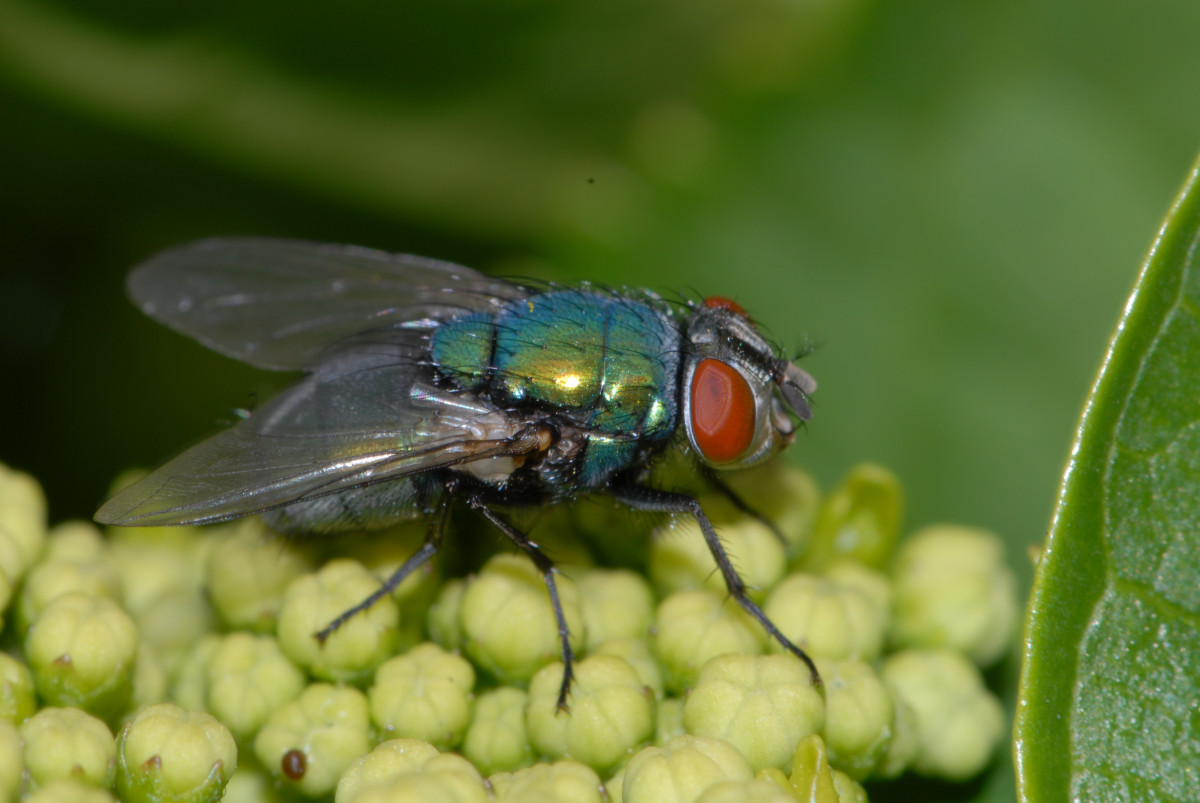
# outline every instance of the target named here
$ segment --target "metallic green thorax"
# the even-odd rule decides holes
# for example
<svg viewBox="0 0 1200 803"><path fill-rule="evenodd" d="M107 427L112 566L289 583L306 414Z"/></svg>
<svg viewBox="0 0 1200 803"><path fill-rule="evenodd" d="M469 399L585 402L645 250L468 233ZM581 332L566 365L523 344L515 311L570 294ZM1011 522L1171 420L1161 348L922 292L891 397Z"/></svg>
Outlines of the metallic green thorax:
<svg viewBox="0 0 1200 803"><path fill-rule="evenodd" d="M485 393L498 404L540 406L565 413L591 429L580 478L584 484L595 484L629 464L630 456L651 443L659 443L669 437L675 429L680 333L670 316L644 302L615 295L583 291L554 291L508 303L493 315L474 313L449 321L434 332L431 346L432 357L442 375L465 389Z"/></svg>

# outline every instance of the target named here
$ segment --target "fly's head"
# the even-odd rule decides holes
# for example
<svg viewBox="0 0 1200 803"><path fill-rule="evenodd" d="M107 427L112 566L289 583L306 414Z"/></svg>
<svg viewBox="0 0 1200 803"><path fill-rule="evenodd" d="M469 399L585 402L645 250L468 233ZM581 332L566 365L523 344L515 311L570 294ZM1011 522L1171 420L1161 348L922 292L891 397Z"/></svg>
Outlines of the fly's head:
<svg viewBox="0 0 1200 803"><path fill-rule="evenodd" d="M793 417L806 421L812 417L807 397L817 388L813 377L776 353L737 303L715 296L694 307L686 331L686 350L683 381L683 404L685 428L690 444L706 464L719 469L748 467L769 458L793 440L796 427Z"/></svg>

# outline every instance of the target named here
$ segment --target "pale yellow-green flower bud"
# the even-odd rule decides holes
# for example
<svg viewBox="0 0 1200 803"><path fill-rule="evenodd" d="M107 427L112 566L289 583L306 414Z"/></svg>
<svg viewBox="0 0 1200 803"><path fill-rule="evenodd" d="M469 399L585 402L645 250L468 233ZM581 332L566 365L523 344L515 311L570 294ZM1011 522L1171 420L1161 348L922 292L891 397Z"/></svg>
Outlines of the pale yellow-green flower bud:
<svg viewBox="0 0 1200 803"><path fill-rule="evenodd" d="M653 532L650 553L649 574L660 597L681 591L703 589L720 594L728 593L724 581L696 520L690 517L681 517ZM718 531L725 549L747 586L749 596L757 602L783 577L787 564L784 544L766 525L750 517L743 517L720 525Z"/></svg>
<svg viewBox="0 0 1200 803"><path fill-rule="evenodd" d="M462 754L485 774L515 771L531 764L534 758L525 727L525 709L529 696L525 690L513 687L500 687L483 693L476 698L472 717L461 746Z"/></svg>
<svg viewBox="0 0 1200 803"><path fill-rule="evenodd" d="M429 743L418 739L401 738L385 741L373 750L355 759L343 773L337 785L335 803L345 803L362 800L365 793L376 794L373 789L388 790L397 795L396 800L406 800L418 790L423 790L435 800L445 799L465 803L476 801L482 803L487 797L481 775L473 765L461 756L450 753L441 753ZM436 782L430 786L411 785L400 780L406 776L419 776Z"/></svg>
<svg viewBox="0 0 1200 803"><path fill-rule="evenodd" d="M16 726L6 720L0 720L0 800L14 801L22 784L24 768L24 744Z"/></svg>
<svg viewBox="0 0 1200 803"><path fill-rule="evenodd" d="M187 710L204 710L207 705L208 682L207 667L222 642L222 638L214 633L200 638L180 663L177 673L171 685L169 695L172 702Z"/></svg>
<svg viewBox="0 0 1200 803"><path fill-rule="evenodd" d="M169 675L173 675L179 670L182 662L195 645L214 629L215 617L200 588L191 585L167 590L135 616L141 642L153 648Z"/></svg>
<svg viewBox="0 0 1200 803"><path fill-rule="evenodd" d="M558 628L542 575L526 557L513 555L497 555L488 561L479 574L469 579L462 599L460 615L465 651L477 665L502 682L513 683L529 681L545 664L561 659L561 651ZM570 578L556 574L556 584L574 649L579 650L587 639L577 588Z"/></svg>
<svg viewBox="0 0 1200 803"><path fill-rule="evenodd" d="M79 707L108 720L123 711L130 700L134 665L138 644L137 629L130 617L110 599L71 592L52 600L31 625L25 640L25 652L39 696L51 705Z"/></svg>
<svg viewBox="0 0 1200 803"><path fill-rule="evenodd" d="M664 694L664 684L661 667L654 654L650 643L644 639L623 638L606 641L590 652L593 656L606 655L622 658L632 666L645 686L651 690L656 700L661 700Z"/></svg>
<svg viewBox="0 0 1200 803"><path fill-rule="evenodd" d="M46 563L58 560L81 563L90 563L102 561L106 558L107 545L99 528L89 521L71 520L56 525L49 532L39 562Z"/></svg>
<svg viewBox="0 0 1200 803"><path fill-rule="evenodd" d="M216 538L206 566L206 585L212 605L222 620L231 628L242 628L264 633L273 633L286 588L298 577L313 570L306 555L291 543L272 534L257 516L243 520L228 528Z"/></svg>
<svg viewBox="0 0 1200 803"><path fill-rule="evenodd" d="M160 606L164 596L184 591L200 594L204 582L203 573L204 560L213 543L210 529L196 527L108 527L108 562L120 578L124 608L136 619Z"/></svg>
<svg viewBox="0 0 1200 803"><path fill-rule="evenodd" d="M852 559L838 559L822 570L821 576L842 588L857 591L872 602L880 619L882 630L886 630L892 616L894 591L890 577L882 571L868 567Z"/></svg>
<svg viewBox="0 0 1200 803"><path fill-rule="evenodd" d="M601 645L611 640L647 639L654 622L655 601L653 591L644 577L631 571L622 569L583 569L578 571L576 577L580 595L581 610L587 634L588 651L592 652Z"/></svg>
<svg viewBox="0 0 1200 803"><path fill-rule="evenodd" d="M56 779L70 778L95 786L107 788L113 784L116 767L116 742L106 723L77 708L45 708L23 723L19 730L25 745L25 764L33 783L39 788Z"/></svg>
<svg viewBox="0 0 1200 803"><path fill-rule="evenodd" d="M367 699L363 693L353 688L316 683L306 688L299 697L277 709L260 729L255 740L254 752L267 770L305 795L311 797L326 795L334 791L342 774L354 760L370 750L370 725ZM302 754L304 767L301 777L284 777L285 761L294 750Z"/></svg>
<svg viewBox="0 0 1200 803"><path fill-rule="evenodd" d="M770 782L756 778L748 781L724 781L710 787L697 798L695 803L795 803L795 798L782 788Z"/></svg>
<svg viewBox="0 0 1200 803"><path fill-rule="evenodd" d="M37 706L35 696L33 678L27 666L5 653L0 652L0 718L14 724L18 725L35 712Z"/></svg>
<svg viewBox="0 0 1200 803"><path fill-rule="evenodd" d="M29 475L0 464L0 612L8 607L14 592L25 573L43 551L46 538L46 501L39 483Z"/></svg>
<svg viewBox="0 0 1200 803"><path fill-rule="evenodd" d="M654 696L627 661L614 656L591 656L575 664L575 677L568 700L569 712L559 711L557 704L562 676L562 664L549 664L535 676L530 687L526 726L530 741L535 750L552 758L571 758L602 772L608 772L630 755L636 746L651 739L654 732Z"/></svg>
<svg viewBox="0 0 1200 803"><path fill-rule="evenodd" d="M874 670L867 664L860 661L833 661L818 659L817 665L825 684L827 710L823 735L831 765L858 779L867 777L882 760L891 741L894 712L892 697Z"/></svg>
<svg viewBox="0 0 1200 803"><path fill-rule="evenodd" d="M825 721L825 704L818 689L812 685L809 669L792 655L749 656L745 655L723 655L712 659L704 667L693 690L689 694L684 705L684 724L688 733L722 739L740 750L755 771L768 767L786 768L800 738L819 731Z"/></svg>
<svg viewBox="0 0 1200 803"><path fill-rule="evenodd" d="M39 483L32 476L0 464L0 541L10 542L15 549L4 560L0 560L0 571L15 583L29 566L35 562L42 552L47 534L47 508L44 493Z"/></svg>
<svg viewBox="0 0 1200 803"><path fill-rule="evenodd" d="M368 695L372 721L389 738L399 737L425 740L441 750L456 748L461 741L471 717L471 695L475 682L475 670L466 660L430 642L415 647L406 654L390 659L379 667Z"/></svg>
<svg viewBox="0 0 1200 803"><path fill-rule="evenodd" d="M237 749L231 733L210 714L196 711L188 712L170 704L160 704L140 710L123 728L118 738L116 790L124 803L214 803L222 798L226 784L237 767Z"/></svg>
<svg viewBox="0 0 1200 803"><path fill-rule="evenodd" d="M343 623L322 643L315 636L332 621L379 589L379 581L359 563L344 559L329 561L317 573L302 575L287 587L277 623L279 645L288 658L317 678L337 682L364 683L382 662L392 655L396 644L399 615L395 602L388 595L377 601L369 610L359 612Z"/></svg>
<svg viewBox="0 0 1200 803"><path fill-rule="evenodd" d="M229 780L221 803L294 803L276 784L274 779L258 765L253 756L249 755Z"/></svg>
<svg viewBox="0 0 1200 803"><path fill-rule="evenodd" d="M213 626L213 611L204 596L202 570L204 558L212 542L209 535L213 528L185 527L109 527L105 561L119 576L122 606L136 622L141 641L153 647L169 673L173 674L186 654Z"/></svg>
<svg viewBox="0 0 1200 803"><path fill-rule="evenodd" d="M814 536L809 550L803 557L803 565L811 571L819 571L840 558L851 558L874 568L883 568L888 564L898 537L902 518L903 498L900 482L890 470L875 464L863 463L854 467L838 486L824 499L814 527Z"/></svg>
<svg viewBox="0 0 1200 803"><path fill-rule="evenodd" d="M385 741L372 750L358 757L346 768L338 782L335 801L342 803L357 794L363 787L377 784L399 775L421 771L428 762L442 754L437 748L424 740L407 738L397 738Z"/></svg>
<svg viewBox="0 0 1200 803"><path fill-rule="evenodd" d="M884 636L884 622L872 600L858 590L815 575L798 573L790 576L778 585L767 599L763 607L765 613L792 642L803 647L810 656L835 659L852 658L874 660L881 653ZM768 645L768 651L780 652L783 648L775 641Z"/></svg>
<svg viewBox="0 0 1200 803"><path fill-rule="evenodd" d="M366 787L345 800L345 803L485 803L487 796L481 785L479 792L468 797L463 795L462 789L444 776L419 774L404 774L380 783Z"/></svg>
<svg viewBox="0 0 1200 803"><path fill-rule="evenodd" d="M600 778L592 768L577 761L562 760L552 763L541 763L509 774L505 773L494 775L489 779L498 801L516 803L603 803Z"/></svg>
<svg viewBox="0 0 1200 803"><path fill-rule="evenodd" d="M270 715L280 707L298 696L306 684L306 677L282 652L274 638L238 632L224 637L206 665L207 708L227 726L238 740L243 742L253 736Z"/></svg>
<svg viewBox="0 0 1200 803"><path fill-rule="evenodd" d="M117 575L107 564L94 561L88 562L55 560L40 562L29 570L16 602L17 626L23 633L29 625L50 602L66 593L77 592L90 596L103 596L119 602L122 596Z"/></svg>
<svg viewBox="0 0 1200 803"><path fill-rule="evenodd" d="M424 545L432 522L422 519L402 522L382 530L363 534L353 539L347 554L359 561L383 583ZM407 576L392 592L391 596L400 611L400 625L397 645L399 650L407 650L426 640L425 623L429 609L440 590L442 561L428 560ZM343 549L340 543L337 548L339 552Z"/></svg>
<svg viewBox="0 0 1200 803"><path fill-rule="evenodd" d="M950 647L960 651L982 666L990 665L1012 648L1017 615L1014 576L1004 561L1003 546L997 536L983 530L953 525L939 525L924 529L907 540L898 553L893 570L895 585L895 612L892 636L897 645L911 647Z"/></svg>
<svg viewBox="0 0 1200 803"><path fill-rule="evenodd" d="M804 553L813 537L813 529L820 506L820 494L816 482L810 474L786 461L776 460L747 470L726 473L722 478L749 506L770 521L786 539L789 554ZM747 514L735 510L731 515L741 518Z"/></svg>
<svg viewBox="0 0 1200 803"><path fill-rule="evenodd" d="M889 656L882 668L883 681L911 708L915 718L919 748L913 767L918 773L958 781L973 777L987 765L1007 728L1001 704L986 688L976 667L959 653L951 650L923 650L911 649Z"/></svg>
<svg viewBox="0 0 1200 803"><path fill-rule="evenodd" d="M755 780L772 784L786 791L791 794L792 788L787 774L780 769L775 767L764 767L755 773Z"/></svg>
<svg viewBox="0 0 1200 803"><path fill-rule="evenodd" d="M706 591L679 591L663 601L658 608L655 647L663 666L666 689L671 693L680 693L693 686L703 665L714 656L731 653L756 654L762 653L766 637L760 625L732 600Z"/></svg>
<svg viewBox="0 0 1200 803"><path fill-rule="evenodd" d="M461 649L463 642L463 635L459 617L462 599L467 586L463 579L452 579L443 584L426 615L426 626L431 640L447 650Z"/></svg>
<svg viewBox="0 0 1200 803"><path fill-rule="evenodd" d="M738 750L722 740L699 736L686 735L674 738L664 745L644 748L634 755L625 768L622 798L624 803L691 803L712 786L725 781L750 781L753 777L753 770Z"/></svg>
<svg viewBox="0 0 1200 803"><path fill-rule="evenodd" d="M59 778L51 781L44 786L39 788L27 797L22 798L22 803L115 803L116 800L108 790L99 788L73 778Z"/></svg>
<svg viewBox="0 0 1200 803"><path fill-rule="evenodd" d="M912 709L904 699L898 696L892 687L887 687L894 706L893 732L886 753L871 777L889 779L898 777L909 768L917 756L920 746L916 717Z"/></svg>

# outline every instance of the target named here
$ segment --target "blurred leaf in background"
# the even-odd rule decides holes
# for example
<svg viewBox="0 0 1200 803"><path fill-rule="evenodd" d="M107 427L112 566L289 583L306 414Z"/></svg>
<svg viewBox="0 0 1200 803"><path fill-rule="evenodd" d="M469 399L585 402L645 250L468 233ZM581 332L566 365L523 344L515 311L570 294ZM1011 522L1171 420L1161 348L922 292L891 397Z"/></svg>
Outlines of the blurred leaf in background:
<svg viewBox="0 0 1200 803"><path fill-rule="evenodd" d="M123 297L122 278L132 265L163 246L214 234L288 235L421 253L499 272L733 296L789 348L820 344L805 364L821 381L815 420L790 454L829 487L855 462L869 458L894 468L907 486L910 526L948 519L990 527L1006 537L1014 563L1042 538L1079 406L1148 239L1200 142L1200 49L1194 48L1200 5L1153 0L1133 6L1114 0L874 3L869 0L486 2L165 4L143 0L0 0L0 138L5 156L0 188L0 356L5 382L0 459L34 473L46 485L54 517L89 517L113 473L131 464L151 465L223 425L287 381L218 357L142 318ZM1001 769L976 792L989 800L1011 798L1011 774Z"/></svg>

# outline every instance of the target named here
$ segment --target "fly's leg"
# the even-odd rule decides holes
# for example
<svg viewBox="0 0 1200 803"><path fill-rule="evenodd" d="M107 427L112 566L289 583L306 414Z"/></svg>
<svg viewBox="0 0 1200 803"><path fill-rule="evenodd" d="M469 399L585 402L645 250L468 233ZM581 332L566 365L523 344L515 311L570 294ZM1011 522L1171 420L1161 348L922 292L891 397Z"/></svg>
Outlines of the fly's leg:
<svg viewBox="0 0 1200 803"><path fill-rule="evenodd" d="M710 550L725 581L728 591L735 601L761 625L768 634L805 664L810 672L812 684L820 690L823 686L819 673L814 663L804 650L792 643L748 596L744 582L737 572L723 544L697 499L686 494L659 490L644 486L632 485L609 489L614 497L636 509L656 512L685 513L692 515L698 523Z"/></svg>
<svg viewBox="0 0 1200 803"><path fill-rule="evenodd" d="M774 522L748 503L735 491L714 471L704 466L701 471L703 477L710 486L724 496L740 512L753 518L761 523L769 529L785 547L790 545L787 538Z"/></svg>
<svg viewBox="0 0 1200 803"><path fill-rule="evenodd" d="M504 518L487 507L486 503L475 497L468 499L468 505L480 512L485 518L499 529L519 548L530 558L541 573L548 590L559 634L564 669L557 702L557 709L564 712L568 711L567 698L574 675L573 667L574 657L569 641L570 633L565 617L554 577L557 571L552 562L526 535L518 530Z"/></svg>
<svg viewBox="0 0 1200 803"><path fill-rule="evenodd" d="M448 484L439 499L436 515L430 522L426 540L422 546L411 556L374 592L356 605L340 614L314 636L321 645L339 628L347 621L356 615L369 609L380 600L391 593L413 572L424 564L437 553L444 537L454 485Z"/></svg>

